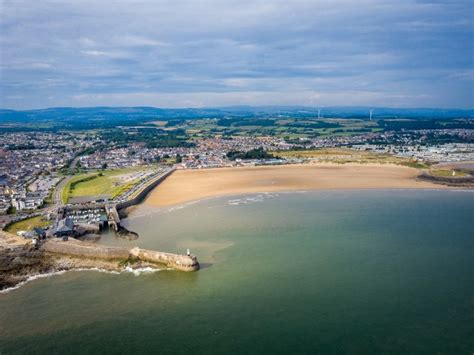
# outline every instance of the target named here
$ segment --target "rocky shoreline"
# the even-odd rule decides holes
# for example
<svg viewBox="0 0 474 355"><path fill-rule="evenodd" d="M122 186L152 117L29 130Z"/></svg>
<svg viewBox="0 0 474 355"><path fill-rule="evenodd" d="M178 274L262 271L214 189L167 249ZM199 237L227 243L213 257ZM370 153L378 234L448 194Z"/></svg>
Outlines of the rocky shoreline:
<svg viewBox="0 0 474 355"><path fill-rule="evenodd" d="M444 177L434 176L427 173L423 173L416 178L421 181L428 181L437 184L448 186L450 187L469 188L471 189L474 188L474 176L470 175L471 171L466 171L469 175L462 177Z"/></svg>
<svg viewBox="0 0 474 355"><path fill-rule="evenodd" d="M23 283L36 276L51 274L71 270L101 270L113 272L122 272L128 269L136 270L146 268L152 270L157 270L164 269L158 265L141 260L134 259L114 260L105 260L93 258L81 258L65 255L61 255L50 253L37 249L30 245L26 245L20 246L16 245L9 247L0 246L0 292L13 288Z"/></svg>

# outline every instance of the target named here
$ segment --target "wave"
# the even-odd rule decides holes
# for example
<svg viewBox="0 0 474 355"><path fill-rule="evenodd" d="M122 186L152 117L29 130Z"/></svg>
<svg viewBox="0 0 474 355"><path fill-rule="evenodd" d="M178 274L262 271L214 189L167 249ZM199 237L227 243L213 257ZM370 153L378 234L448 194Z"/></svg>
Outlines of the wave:
<svg viewBox="0 0 474 355"><path fill-rule="evenodd" d="M149 274L154 273L159 271L174 270L170 268L156 269L150 267L140 268L134 269L130 267L125 267L122 271L118 271L110 270L95 267L93 268L77 268L66 270L62 270L46 273L29 276L23 281L19 283L14 286L1 290L0 289L0 294L5 294L20 288L28 283L33 281L37 279L48 278L54 276L65 274L67 272L77 272L92 271L110 274L114 275L118 275L127 273L131 273L137 276L144 274Z"/></svg>
<svg viewBox="0 0 474 355"><path fill-rule="evenodd" d="M52 276L64 274L67 270L60 270L62 271L58 271L47 273L34 275L27 277L27 279L19 283L12 287L1 290L0 289L0 294L8 293L9 292L18 289L22 286L28 283L37 279L46 278L48 278Z"/></svg>
<svg viewBox="0 0 474 355"><path fill-rule="evenodd" d="M160 211L166 213L167 213L182 209L190 206L201 202L202 201L207 199L201 199L203 200L188 201L190 202L182 203L182 204L166 208Z"/></svg>
<svg viewBox="0 0 474 355"><path fill-rule="evenodd" d="M162 271L167 269L155 269L150 267L140 268L134 269L130 267L126 267L123 272L131 273L135 275L135 276L139 276L143 274L148 274L157 272Z"/></svg>
<svg viewBox="0 0 474 355"><path fill-rule="evenodd" d="M279 195L275 193L271 193L265 192L267 193L260 193L256 195L241 197L243 198L231 199L227 201L227 205L234 206L239 206L237 205L256 203L262 202L266 199L276 197Z"/></svg>

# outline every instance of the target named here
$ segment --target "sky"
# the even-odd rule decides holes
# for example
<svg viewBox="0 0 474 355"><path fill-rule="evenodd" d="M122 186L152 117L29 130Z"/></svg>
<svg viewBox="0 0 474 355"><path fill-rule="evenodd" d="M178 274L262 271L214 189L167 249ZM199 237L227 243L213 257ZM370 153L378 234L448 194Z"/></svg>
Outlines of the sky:
<svg viewBox="0 0 474 355"><path fill-rule="evenodd" d="M67 1L35 0L0 0L0 107L18 109L75 106L214 107L240 105L364 106L474 108L474 2L470 0L457 1L373 0L292 1L224 0L207 1L153 0L71 0Z"/></svg>

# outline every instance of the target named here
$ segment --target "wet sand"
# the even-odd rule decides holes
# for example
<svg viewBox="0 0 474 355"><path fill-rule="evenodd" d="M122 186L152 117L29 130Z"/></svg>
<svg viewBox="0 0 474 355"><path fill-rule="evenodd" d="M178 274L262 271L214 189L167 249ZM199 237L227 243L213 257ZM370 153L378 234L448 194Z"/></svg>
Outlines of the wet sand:
<svg viewBox="0 0 474 355"><path fill-rule="evenodd" d="M448 187L424 181L417 181L416 177L421 173L416 169L393 165L371 164L328 164L270 166L208 169L178 170L153 190L145 201L146 205L162 207L184 203L212 197L236 195L250 193L285 191L297 191L327 189L420 189L433 188L440 189Z"/></svg>

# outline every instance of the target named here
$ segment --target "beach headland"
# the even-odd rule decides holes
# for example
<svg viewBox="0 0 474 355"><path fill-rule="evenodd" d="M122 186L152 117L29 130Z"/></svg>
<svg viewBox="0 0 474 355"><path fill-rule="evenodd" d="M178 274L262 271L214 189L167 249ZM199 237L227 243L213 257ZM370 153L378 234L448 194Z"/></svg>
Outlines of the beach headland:
<svg viewBox="0 0 474 355"><path fill-rule="evenodd" d="M27 240L6 232L0 232L0 291L13 288L34 278L72 270L100 270L112 272L121 272L129 270L157 270L168 268L187 272L199 270L199 262L194 255L175 254L137 248L115 247L85 242L70 238L66 241L59 238L55 238L42 241L39 248L33 245Z"/></svg>
<svg viewBox="0 0 474 355"><path fill-rule="evenodd" d="M319 163L318 164L267 166L182 170L175 171L175 172L150 192L144 202L148 206L164 207L213 197L228 196L252 193L286 191L298 191L330 189L440 189L448 187L428 181L421 181L416 178L421 174L419 170L403 166L387 164L347 164Z"/></svg>

